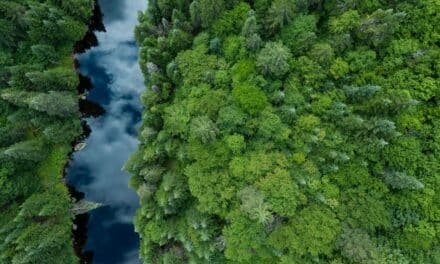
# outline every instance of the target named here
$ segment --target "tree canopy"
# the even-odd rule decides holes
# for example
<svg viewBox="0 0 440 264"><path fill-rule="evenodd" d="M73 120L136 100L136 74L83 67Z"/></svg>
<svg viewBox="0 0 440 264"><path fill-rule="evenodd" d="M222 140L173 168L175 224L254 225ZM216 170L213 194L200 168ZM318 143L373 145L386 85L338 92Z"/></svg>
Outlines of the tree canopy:
<svg viewBox="0 0 440 264"><path fill-rule="evenodd" d="M434 1L342 1L298 0L170 1L149 1L149 9L140 16L136 37L141 49L140 63L146 77L147 92L142 96L145 109L139 148L125 167L133 176L131 186L143 194L135 222L141 238L141 255L145 263L434 263L440 259L439 214L440 147L439 66L440 6ZM182 31L184 45L175 45L175 30Z"/></svg>
<svg viewBox="0 0 440 264"><path fill-rule="evenodd" d="M73 216L69 210L73 205L72 199L63 181L63 170L71 151L71 144L81 133L78 91L79 80L74 65L73 51L75 43L83 38L88 28L87 24L92 14L94 1L90 0L40 0L1 0L0 5L0 172L0 263L79 263L73 249L72 236Z"/></svg>

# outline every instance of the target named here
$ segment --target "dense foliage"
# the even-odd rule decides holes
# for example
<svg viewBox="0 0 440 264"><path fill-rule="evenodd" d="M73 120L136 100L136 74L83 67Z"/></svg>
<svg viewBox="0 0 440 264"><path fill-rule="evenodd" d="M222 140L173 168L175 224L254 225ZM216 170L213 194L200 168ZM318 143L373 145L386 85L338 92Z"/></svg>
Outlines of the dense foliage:
<svg viewBox="0 0 440 264"><path fill-rule="evenodd" d="M141 206L134 221L141 238L141 255L145 263L433 263L440 262L440 62L440 3L435 0L392 1L360 0L150 0L148 10L141 15L136 33L141 49L141 66L147 78L148 89L142 97L145 108L140 134L141 146L126 164L126 169L133 174L131 185L140 194Z"/></svg>
<svg viewBox="0 0 440 264"><path fill-rule="evenodd" d="M0 263L55 263L76 263L77 259L73 252L72 241L72 215L70 211L72 201L62 179L63 169L71 149L71 144L81 133L77 94L78 78L74 67L73 48L76 42L82 39L88 29L87 24L93 9L93 0L0 0L0 202Z"/></svg>

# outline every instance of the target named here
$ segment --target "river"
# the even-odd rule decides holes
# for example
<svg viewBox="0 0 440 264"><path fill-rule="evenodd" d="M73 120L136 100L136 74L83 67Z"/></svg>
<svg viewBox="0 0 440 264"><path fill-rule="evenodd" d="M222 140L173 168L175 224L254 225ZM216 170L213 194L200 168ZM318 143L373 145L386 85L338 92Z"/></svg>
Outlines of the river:
<svg viewBox="0 0 440 264"><path fill-rule="evenodd" d="M99 104L106 112L98 117L89 117L85 119L91 130L90 134L85 140L86 146L83 150L73 153L71 161L67 170L67 183L83 194L87 200L103 204L100 208L92 211L87 215L80 216L75 222L87 236L85 241L76 242L82 244L82 263L107 264L125 264L140 263L138 255L139 237L134 231L132 220L135 212L139 205L136 193L128 187L129 175L120 170L124 163L138 145L137 130L141 120L141 110L140 95L144 89L144 80L138 65L138 50L134 38L134 29L137 22L138 11L146 9L146 0L99 0L100 7L103 15L103 21L106 32L95 32L99 45L88 50L84 53L76 55L79 65L79 72L90 79L93 86L87 96L87 100ZM81 219L87 223L87 230L80 226Z"/></svg>

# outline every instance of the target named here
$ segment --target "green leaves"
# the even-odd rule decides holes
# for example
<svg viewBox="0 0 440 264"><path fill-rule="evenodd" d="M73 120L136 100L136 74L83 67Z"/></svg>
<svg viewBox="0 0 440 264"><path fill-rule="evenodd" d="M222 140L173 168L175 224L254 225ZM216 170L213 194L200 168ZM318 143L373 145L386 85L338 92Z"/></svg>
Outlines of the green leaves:
<svg viewBox="0 0 440 264"><path fill-rule="evenodd" d="M296 254L302 256L310 254L312 256L317 256L321 254L326 255L330 255L334 248L336 239L340 231L340 224L333 213L328 209L317 206L310 206L302 210L295 219L290 220L288 225L279 226L269 237L268 243L278 249L288 249L292 254Z"/></svg>
<svg viewBox="0 0 440 264"><path fill-rule="evenodd" d="M317 17L310 15L297 15L294 19L290 24L283 28L280 34L284 44L287 45L294 54L298 54L305 51L309 49L312 44L316 41L317 37L316 33L317 29Z"/></svg>
<svg viewBox="0 0 440 264"><path fill-rule="evenodd" d="M257 87L251 84L244 83L234 86L232 93L233 97L236 102L243 110L252 115L255 115L263 110L268 104L266 95Z"/></svg>
<svg viewBox="0 0 440 264"><path fill-rule="evenodd" d="M259 191L252 187L248 186L241 190L237 194L238 198L241 200L241 204L240 208L242 212L246 213L250 219L255 220L261 224L266 225L273 221L273 218L271 212L271 208L270 204L269 204L264 201L264 197Z"/></svg>
<svg viewBox="0 0 440 264"><path fill-rule="evenodd" d="M265 46L260 52L257 59L257 66L259 67L263 74L272 76L277 77L281 77L287 73L289 69L289 59L291 58L291 54L287 47L286 47L280 42L275 43L271 42L265 45Z"/></svg>
<svg viewBox="0 0 440 264"><path fill-rule="evenodd" d="M268 11L267 18L269 26L270 29L275 30L283 27L290 22L293 18L296 7L295 5L295 1L285 0L277 0L273 1L271 6L269 10Z"/></svg>
<svg viewBox="0 0 440 264"><path fill-rule="evenodd" d="M173 135L180 135L185 136L186 132L187 132L188 126L190 119L190 117L185 107L186 106L176 104L168 108L165 113L164 120L164 125L167 130Z"/></svg>
<svg viewBox="0 0 440 264"><path fill-rule="evenodd" d="M331 18L329 23L331 32L334 33L340 34L345 32L349 32L358 26L359 26L360 22L360 16L357 10L350 10L346 12L337 17L333 17Z"/></svg>
<svg viewBox="0 0 440 264"><path fill-rule="evenodd" d="M77 41L82 39L88 28L86 24L92 14L93 4L91 0L65 1L54 0L40 1L21 0L0 2L0 133L2 137L0 141L0 189L0 204L2 211L0 218L0 263L78 263L72 244L72 216L69 210L72 202L64 184L60 179L73 140L81 133L77 89L79 82L77 74L73 66L72 50Z"/></svg>
<svg viewBox="0 0 440 264"><path fill-rule="evenodd" d="M200 116L202 117L197 117L192 120L191 122L191 126L190 133L196 138L200 140L205 144L215 139L217 135L219 132L217 126L206 116Z"/></svg>
<svg viewBox="0 0 440 264"><path fill-rule="evenodd" d="M159 65L147 74L147 79L159 92L147 92L143 98L147 108L144 119L140 166L134 166L134 185L142 196L141 207L136 223L143 241L141 248L145 262L180 261L177 251L190 263L400 263L430 263L438 259L435 223L438 219L437 195L439 138L438 83L439 56L436 8L432 2L336 1L304 0L254 0L250 6L246 1L198 1L180 1L173 6L170 1L150 2L150 10L141 20L138 35L142 44L142 65ZM181 186L188 185L189 192L180 208L164 211L173 196L163 188L163 177L171 172L182 176ZM167 36L150 36L155 27L164 28L162 18L174 8L173 23L167 23L165 33L178 29L184 31L191 37L174 40L171 48ZM181 223L191 215L191 229ZM203 226L197 219L213 220ZM166 67L166 76L158 73ZM193 37L192 47L186 46ZM156 186L162 186L158 195Z"/></svg>
<svg viewBox="0 0 440 264"><path fill-rule="evenodd" d="M10 146L5 150L4 150L2 154L13 159L21 160L36 161L40 161L44 159L44 148L43 142L42 142L38 140L27 140L29 141L24 141L14 144Z"/></svg>
<svg viewBox="0 0 440 264"><path fill-rule="evenodd" d="M297 205L303 203L304 197L300 193L297 186L293 181L288 171L280 169L276 169L273 173L270 173L265 177L259 180L257 184L258 187L262 192L271 206L274 212L282 216L294 216L296 213L296 209Z"/></svg>
<svg viewBox="0 0 440 264"><path fill-rule="evenodd" d="M341 247L341 251L343 256L349 260L356 263L361 263L365 264L377 262L377 250L371 239L367 233L361 230L357 229L352 229L346 225L344 225L342 234L340 236L337 242L338 246Z"/></svg>
<svg viewBox="0 0 440 264"><path fill-rule="evenodd" d="M389 39L396 30L399 24L405 17L406 13L402 12L398 12L394 13L392 9L382 10L383 9L378 9L370 15L361 19L359 26L357 29L357 34L360 39L374 46L378 46Z"/></svg>
<svg viewBox="0 0 440 264"><path fill-rule="evenodd" d="M258 256L264 256L265 252L264 243L265 245L265 235L263 226L254 222L239 212L237 211L232 211L229 217L231 224L226 227L223 231L224 238L226 243L225 255L227 259L240 263L247 263L252 262L252 259L258 261L262 259Z"/></svg>
<svg viewBox="0 0 440 264"><path fill-rule="evenodd" d="M384 180L391 188L400 190L401 189L409 189L416 190L423 189L424 187L423 183L422 183L415 178L407 175L405 173L399 172L386 172L384 175Z"/></svg>
<svg viewBox="0 0 440 264"><path fill-rule="evenodd" d="M197 0L194 2L199 2L199 8L195 10L195 6L193 12L199 12L201 25L203 28L207 28L212 25L217 18L221 15L225 8L225 1L223 0Z"/></svg>

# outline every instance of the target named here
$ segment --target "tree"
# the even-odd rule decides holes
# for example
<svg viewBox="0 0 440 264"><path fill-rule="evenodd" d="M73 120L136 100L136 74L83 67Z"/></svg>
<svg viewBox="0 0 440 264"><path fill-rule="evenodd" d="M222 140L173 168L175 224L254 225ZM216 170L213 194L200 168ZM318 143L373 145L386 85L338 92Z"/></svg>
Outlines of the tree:
<svg viewBox="0 0 440 264"><path fill-rule="evenodd" d="M50 115L59 116L67 116L78 113L78 103L76 96L70 93L66 92L61 92L49 91L49 93L40 93L33 96L29 98L27 102L30 108L38 111L45 112Z"/></svg>
<svg viewBox="0 0 440 264"><path fill-rule="evenodd" d="M173 105L166 109L166 114L164 117L164 126L168 132L169 131L172 135L185 135L187 131L188 125L190 118L187 111L184 106L180 105Z"/></svg>
<svg viewBox="0 0 440 264"><path fill-rule="evenodd" d="M227 214L232 199L235 198L236 187L234 186L230 174L224 171L217 171L213 170L205 172L198 162L185 168L185 173L188 177L188 185L192 195L197 198L198 204L198 208L201 212L212 213L223 216Z"/></svg>
<svg viewBox="0 0 440 264"><path fill-rule="evenodd" d="M24 14L26 10L24 6L20 3L16 3L11 1L3 1L0 4L0 34L2 37L0 40L0 47L9 48L15 48L20 40L24 37L24 32L25 22L23 18Z"/></svg>
<svg viewBox="0 0 440 264"><path fill-rule="evenodd" d="M345 76L349 71L349 67L348 63L341 58L336 58L330 68L330 72L335 79L339 79Z"/></svg>
<svg viewBox="0 0 440 264"><path fill-rule="evenodd" d="M435 263L440 254L436 224L440 210L437 205L439 140L438 79L440 53L438 32L440 7L431 1L285 0L222 1L150 0L149 9L140 19L137 36L141 51L140 56L147 83L152 87L143 97L145 109L141 128L139 154L131 163L133 177L132 184L141 196L141 207L136 218L136 229L142 238L141 255L146 263L161 263L167 261L195 263L395 263ZM33 86L24 74L42 69L24 69L11 79L30 90ZM188 187L183 202L181 189ZM171 36L173 29L181 30L175 36Z"/></svg>
<svg viewBox="0 0 440 264"><path fill-rule="evenodd" d="M246 120L247 116L238 106L228 106L221 108L218 115L217 124L218 124L220 129L227 131L236 131L240 128L239 127L244 125Z"/></svg>
<svg viewBox="0 0 440 264"><path fill-rule="evenodd" d="M379 9L373 13L365 18L361 19L359 26L357 29L357 36L369 44L374 46L378 46L387 41L397 29L399 24L407 14L403 12L394 13L392 9L383 10Z"/></svg>
<svg viewBox="0 0 440 264"><path fill-rule="evenodd" d="M360 16L357 10L350 10L337 17L332 17L329 22L331 32L338 34L349 32L359 26L360 22Z"/></svg>
<svg viewBox="0 0 440 264"><path fill-rule="evenodd" d="M338 246L341 248L342 255L350 261L363 264L376 263L378 257L376 249L368 234L359 229L353 229L346 225L343 226L343 231L339 238L337 242Z"/></svg>
<svg viewBox="0 0 440 264"><path fill-rule="evenodd" d="M201 9L199 1L196 0L191 3L189 7L191 21L194 27L197 28L201 26L201 17L200 15Z"/></svg>
<svg viewBox="0 0 440 264"><path fill-rule="evenodd" d="M43 1L21 0L16 1L4 0L0 2L0 132L0 205L2 213L0 220L0 263L75 263L79 261L75 255L72 245L72 215L69 210L72 201L61 176L72 141L81 134L77 95L78 77L73 67L72 50L78 40L82 39L87 31L89 19L92 13L93 4L91 0L66 1L52 0Z"/></svg>
<svg viewBox="0 0 440 264"><path fill-rule="evenodd" d="M65 13L49 4L45 3L36 3L31 5L29 10L25 13L25 20L29 27L28 33L30 40L36 43L51 45L60 45L64 43L69 43L77 41L88 31L86 25L70 17L65 15Z"/></svg>
<svg viewBox="0 0 440 264"><path fill-rule="evenodd" d="M173 52L174 54L183 49L188 48L191 44L192 38L190 34L180 29L171 29L168 35L168 39L169 50Z"/></svg>
<svg viewBox="0 0 440 264"><path fill-rule="evenodd" d="M13 23L9 21L2 19L0 19L0 33L2 37L0 41L0 47L5 48L11 48L15 47L16 43L16 41L15 41L19 36Z"/></svg>
<svg viewBox="0 0 440 264"><path fill-rule="evenodd" d="M248 186L238 192L237 196L241 202L241 209L250 219L255 220L259 223L265 225L270 224L273 220L271 212L271 205L265 201L264 197L258 190L251 186Z"/></svg>
<svg viewBox="0 0 440 264"><path fill-rule="evenodd" d="M51 142L61 143L64 142L73 142L78 135L81 134L82 130L80 121L76 117L74 118L68 119L61 121L56 120L56 118L50 120L51 124L44 128L43 133L47 140Z"/></svg>
<svg viewBox="0 0 440 264"><path fill-rule="evenodd" d="M281 43L269 42L265 46L260 52L257 58L257 66L259 67L263 74L273 76L279 78L283 76L288 72L289 68L289 59L291 58L291 54L288 48Z"/></svg>
<svg viewBox="0 0 440 264"><path fill-rule="evenodd" d="M238 85L233 88L232 94L237 104L245 111L252 115L255 115L262 111L267 105L267 99L264 93L257 87L251 84L242 83Z"/></svg>
<svg viewBox="0 0 440 264"><path fill-rule="evenodd" d="M242 35L246 37L248 37L256 33L258 33L259 29L259 26L258 26L256 17L254 13L254 11L248 11L248 16L244 23L242 30Z"/></svg>
<svg viewBox="0 0 440 264"><path fill-rule="evenodd" d="M217 126L206 116L195 117L191 122L190 134L194 136L194 137L200 140L204 143L208 143L216 138L216 137L219 132Z"/></svg>
<svg viewBox="0 0 440 264"><path fill-rule="evenodd" d="M279 116L271 112L266 109L261 114L259 121L258 132L257 134L259 138L273 140L277 143L281 145L287 142L292 131L284 124L282 122Z"/></svg>
<svg viewBox="0 0 440 264"><path fill-rule="evenodd" d="M289 23L292 19L295 12L296 7L295 6L295 1L287 0L274 0L268 12L267 21L268 19L269 27L272 29L277 29L282 28Z"/></svg>
<svg viewBox="0 0 440 264"><path fill-rule="evenodd" d="M328 66L333 62L334 58L334 51L332 47L327 43L316 43L312 48L309 53L309 57L321 65L326 66Z"/></svg>
<svg viewBox="0 0 440 264"><path fill-rule="evenodd" d="M21 160L36 161L40 161L45 158L44 157L44 153L45 153L43 146L44 147L42 142L38 140L29 140L25 141L22 141L10 146L5 150L3 151L3 155L4 155L11 158Z"/></svg>
<svg viewBox="0 0 440 264"><path fill-rule="evenodd" d="M255 51L259 49L262 45L263 42L260 36L261 35L256 34L252 34L246 38L246 44L247 48L251 51Z"/></svg>
<svg viewBox="0 0 440 264"><path fill-rule="evenodd" d="M267 198L266 199L270 204L273 211L278 214L282 216L294 216L296 213L296 208L298 204L300 204L304 197L301 197L298 188L289 175L288 171L280 169L276 169L273 173L270 173L266 176L258 181L257 186Z"/></svg>
<svg viewBox="0 0 440 264"><path fill-rule="evenodd" d="M391 188L400 190L401 189L409 189L416 190L423 189L424 185L420 181L413 177L407 175L403 172L399 172L392 171L388 172L384 172L384 180Z"/></svg>
<svg viewBox="0 0 440 264"><path fill-rule="evenodd" d="M62 117L69 116L78 112L78 99L71 93L67 92L63 92L49 91L48 93L30 92L25 92L13 89L7 90L0 94L1 98L13 104L20 106L27 106L31 109L38 111L47 113L48 115L55 116L60 116Z"/></svg>
<svg viewBox="0 0 440 264"><path fill-rule="evenodd" d="M264 256L265 252L264 246L265 236L263 226L254 222L238 211L234 211L230 213L229 217L231 224L223 230L224 239L226 243L225 255L227 259L240 263L252 262L252 259L257 260L262 259L258 256Z"/></svg>
<svg viewBox="0 0 440 264"><path fill-rule="evenodd" d="M207 28L212 25L215 20L221 15L225 8L225 1L223 0L197 0L199 3L199 8L201 25L203 28Z"/></svg>
<svg viewBox="0 0 440 264"><path fill-rule="evenodd" d="M238 154L242 152L245 148L246 147L246 143L244 138L243 135L238 134L234 134L227 137L226 138L226 143L229 148L234 154Z"/></svg>
<svg viewBox="0 0 440 264"><path fill-rule="evenodd" d="M75 71L62 67L55 68L42 72L30 72L26 73L26 77L30 80L33 85L33 89L40 91L57 91L62 90L73 91L78 88L79 83L78 78L76 75Z"/></svg>
<svg viewBox="0 0 440 264"><path fill-rule="evenodd" d="M326 255L330 255L335 246L335 242L340 231L340 224L334 214L329 210L316 205L312 205L301 210L295 219L291 219L287 225L279 225L269 237L269 244L278 249L287 249L292 254L296 254L302 256L309 254L312 256L317 256L321 254Z"/></svg>
<svg viewBox="0 0 440 264"><path fill-rule="evenodd" d="M85 23L87 23L89 19L92 15L93 7L94 9L94 4L92 0L52 0L50 1L54 3L61 7L64 11L73 16L79 20Z"/></svg>
<svg viewBox="0 0 440 264"><path fill-rule="evenodd" d="M316 32L317 30L317 18L312 15L300 15L295 17L293 21L288 25L282 29L281 34L281 38L283 41L290 49L295 55L308 50L317 38Z"/></svg>
<svg viewBox="0 0 440 264"><path fill-rule="evenodd" d="M238 34L242 30L247 14L250 10L249 4L242 2L240 4L234 5L233 9L227 11L222 14L219 18L213 25L213 31L215 35L221 37L233 34Z"/></svg>
<svg viewBox="0 0 440 264"><path fill-rule="evenodd" d="M71 202L67 196L54 191L53 193L35 194L29 197L21 206L15 218L3 227L0 234L7 233L6 239L0 245L1 247L9 250L2 252L0 259L6 256L4 254L13 254L10 258L12 263L42 263L55 264L62 260L73 264L77 259L71 247L71 216L68 210ZM46 232L49 228L51 232ZM52 257L47 258L48 254Z"/></svg>
<svg viewBox="0 0 440 264"><path fill-rule="evenodd" d="M57 52L56 52L54 47L50 45L46 45L40 44L38 45L33 45L31 48L32 52L35 56L38 62L44 65L45 66L56 64L59 59Z"/></svg>

